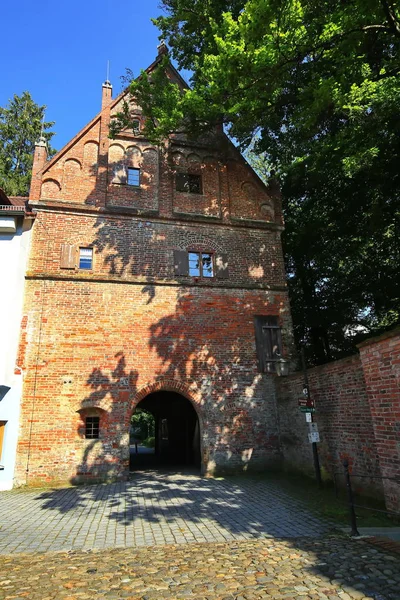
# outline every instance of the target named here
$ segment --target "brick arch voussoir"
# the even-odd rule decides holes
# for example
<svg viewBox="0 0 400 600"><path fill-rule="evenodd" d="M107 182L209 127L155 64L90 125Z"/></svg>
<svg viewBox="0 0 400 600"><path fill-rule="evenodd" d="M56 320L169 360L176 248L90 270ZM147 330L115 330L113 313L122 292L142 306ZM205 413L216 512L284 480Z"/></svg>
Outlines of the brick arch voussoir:
<svg viewBox="0 0 400 600"><path fill-rule="evenodd" d="M152 393L166 391L175 392L183 396L190 401L200 418L202 414L201 395L199 391L195 389L186 383L170 379L163 379L152 383L147 384L138 390L133 399L131 405L131 410L132 412L145 397Z"/></svg>

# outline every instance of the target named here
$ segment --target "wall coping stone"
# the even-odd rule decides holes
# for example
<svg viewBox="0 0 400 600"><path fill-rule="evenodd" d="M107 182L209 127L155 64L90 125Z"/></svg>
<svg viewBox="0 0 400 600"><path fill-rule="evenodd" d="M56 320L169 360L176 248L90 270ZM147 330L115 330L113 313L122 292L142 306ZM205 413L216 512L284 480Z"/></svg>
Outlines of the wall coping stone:
<svg viewBox="0 0 400 600"><path fill-rule="evenodd" d="M379 343L387 339L393 338L398 336L400 339L400 328L398 325L396 328L389 331L383 333L379 335L368 339L358 344L357 343L357 348L363 348L370 345L377 343Z"/></svg>

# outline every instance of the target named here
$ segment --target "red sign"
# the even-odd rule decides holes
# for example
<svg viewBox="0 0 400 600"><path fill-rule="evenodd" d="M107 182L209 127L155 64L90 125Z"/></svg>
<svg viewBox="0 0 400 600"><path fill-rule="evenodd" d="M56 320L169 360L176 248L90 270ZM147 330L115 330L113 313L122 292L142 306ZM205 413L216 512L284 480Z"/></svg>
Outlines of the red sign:
<svg viewBox="0 0 400 600"><path fill-rule="evenodd" d="M299 407L303 407L314 408L314 401L310 398L305 398L303 397L298 399L298 405Z"/></svg>

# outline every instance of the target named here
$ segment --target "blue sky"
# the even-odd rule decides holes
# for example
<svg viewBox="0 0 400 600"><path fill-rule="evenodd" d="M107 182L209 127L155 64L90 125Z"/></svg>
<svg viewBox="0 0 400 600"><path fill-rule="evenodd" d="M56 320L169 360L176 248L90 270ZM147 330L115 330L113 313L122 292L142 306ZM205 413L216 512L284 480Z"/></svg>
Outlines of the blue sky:
<svg viewBox="0 0 400 600"><path fill-rule="evenodd" d="M79 0L60 1L4 0L2 7L2 50L0 54L0 106L4 107L13 96L26 90L30 92L35 102L47 106L46 120L55 121L52 145L58 150L70 140L100 109L101 97L101 85L106 78L107 60L110 60L110 76L114 97L122 90L120 76L124 75L126 67L132 69L135 75L139 74L141 68L146 68L156 57L159 32L149 19L160 15L159 0L121 0L117 2L110 0Z"/></svg>

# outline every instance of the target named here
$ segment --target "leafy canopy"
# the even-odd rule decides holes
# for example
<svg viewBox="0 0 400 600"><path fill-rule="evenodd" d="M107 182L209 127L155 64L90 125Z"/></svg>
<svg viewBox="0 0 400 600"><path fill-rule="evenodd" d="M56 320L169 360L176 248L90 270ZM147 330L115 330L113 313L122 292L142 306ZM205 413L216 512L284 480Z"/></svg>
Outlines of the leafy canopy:
<svg viewBox="0 0 400 600"><path fill-rule="evenodd" d="M43 122L44 114L46 107L37 105L33 100L29 92L25 92L20 96L15 95L5 108L0 108L0 187L9 195L28 195L29 189L35 144L42 134L48 145L48 153L51 157L55 153L54 149L49 146L49 142L54 133L47 130L53 126L54 122Z"/></svg>
<svg viewBox="0 0 400 600"><path fill-rule="evenodd" d="M131 83L131 90L147 116L146 134L154 141L161 141L171 132L183 129L194 134L221 122L243 150L251 146L261 171L276 170L282 181L287 226L284 241L296 337L308 343L312 360L317 363L340 355L349 349L350 332L363 329L372 332L398 321L400 300L398 269L400 229L400 111L400 19L397 5L389 0L241 0L164 0L163 15L154 20L179 67L192 71L191 89L181 90L165 73L166 57L154 74L145 74Z"/></svg>
<svg viewBox="0 0 400 600"><path fill-rule="evenodd" d="M178 85L169 81L161 64L157 73L132 82L132 93L137 96L148 116L148 134L161 140L184 125L195 132L216 122L223 122L228 126L230 134L245 147L257 136L257 151L265 150L276 167L285 168L294 160L302 160L316 145L322 149L333 125L327 122L333 117L336 124L335 151L346 148L342 161L345 174L351 174L361 166L370 165L379 155L379 146L365 134L355 141L351 135L354 129L362 132L373 127L369 116L372 112L378 119L399 99L400 47L400 22L393 6L383 0L359 0L351 3L339 1L263 0L234 1L214 0L166 0L162 5L167 14L154 20L171 49L171 54L180 67L193 71L191 88L181 93Z"/></svg>

